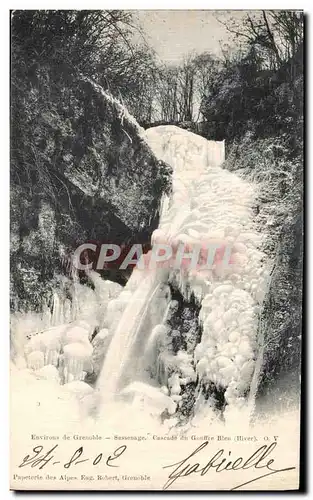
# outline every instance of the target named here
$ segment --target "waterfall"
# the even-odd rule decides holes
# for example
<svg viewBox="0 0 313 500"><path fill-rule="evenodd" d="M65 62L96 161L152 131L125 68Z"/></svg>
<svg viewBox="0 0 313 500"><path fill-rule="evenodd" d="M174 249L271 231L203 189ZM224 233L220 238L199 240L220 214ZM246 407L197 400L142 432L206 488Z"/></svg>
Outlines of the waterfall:
<svg viewBox="0 0 313 500"><path fill-rule="evenodd" d="M159 226L152 235L152 244L168 244L176 252L180 243L201 246L212 240L232 247L232 266L226 269L219 258L215 260L211 269L187 269L183 266L151 269L145 265L150 254L142 256L125 287L103 279L95 272L88 273L94 289L74 281L72 301L56 291L53 298L52 314L47 310L44 314L18 315L12 318L13 342L16 366L43 380L50 379L60 385L61 395L70 391L87 401L91 390L92 395L84 408L85 414L97 416L101 420L109 416L113 407L122 408L125 401L130 402L135 415L138 408L143 409L143 415L178 415L186 400L199 416L208 415L215 404L222 406L224 418L230 422L248 417L253 403L261 352L257 337L260 310L266 289L270 265L262 251L263 239L267 236L260 234L254 224L253 209L256 197L255 186L221 167L224 157L224 142L214 142L173 126L160 126L141 133L157 157L173 167L172 193L162 199ZM225 405L220 404L221 394ZM98 332L93 336L95 326Z"/></svg>
<svg viewBox="0 0 313 500"><path fill-rule="evenodd" d="M158 386L158 380L148 378L144 368L145 346L149 345L149 360L153 359L151 351L158 341L153 330L158 325L162 325L171 299L165 301L166 308L153 316L149 312L161 287L174 282L178 283L182 294L188 301L192 292L201 304L199 322L202 326L202 338L195 350L193 359L183 351L175 355L162 351L159 360L154 359L155 363L161 363L162 367L171 366L177 372L167 381L171 398L176 402L180 400L181 387L189 380L198 380L205 385L213 384L223 389L229 413L230 408L242 409L254 373L257 356L257 329L258 315L266 288L268 268L264 264L264 256L261 250L262 238L253 225L253 214L252 209L256 194L253 186L236 175L221 168L225 153L224 142L214 142L173 126L161 126L145 131L145 138L156 155L173 166L173 192L170 198L163 201L159 227L152 236L152 243L167 242L175 246L179 242L201 243L209 239L225 242L233 246L234 264L231 269L223 269L218 263L210 273L190 272L175 269L164 272L135 270L126 287L132 291L128 304L114 332L97 385L102 404L100 411L105 413L105 404L130 385L141 382L138 390L145 390L143 383Z"/></svg>
<svg viewBox="0 0 313 500"><path fill-rule="evenodd" d="M104 394L103 401L110 401L114 397L125 377L129 382L136 377L138 368L137 366L143 349L145 340L144 333L144 325L151 302L158 292L161 285L157 280L157 273L152 273L143 280L128 304L114 333L98 382L98 389Z"/></svg>

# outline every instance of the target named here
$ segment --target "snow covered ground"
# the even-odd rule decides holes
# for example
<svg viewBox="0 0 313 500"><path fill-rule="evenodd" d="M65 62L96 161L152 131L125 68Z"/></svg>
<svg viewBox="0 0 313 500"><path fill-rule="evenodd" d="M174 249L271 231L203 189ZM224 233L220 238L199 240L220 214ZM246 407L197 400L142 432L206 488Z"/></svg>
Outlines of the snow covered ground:
<svg viewBox="0 0 313 500"><path fill-rule="evenodd" d="M29 393L29 411L40 400L40 411L48 413L51 420L51 411L55 410L63 421L71 412L71 419L116 419L125 405L142 414L141 420L147 427L149 414L154 427L164 409L170 415L174 415L180 400L182 388L189 380L205 385L214 384L225 390L226 420L238 419L238 412L248 420L254 395L249 393L259 353L257 334L259 312L266 289L270 263L266 262L262 249L262 235L256 231L253 220L254 186L220 167L224 156L224 143L216 143L173 126L163 126L147 130L143 135L157 156L171 164L174 170L172 195L164 200L159 228L153 235L152 242L167 242L174 246L181 242L198 245L212 239L233 246L233 266L227 269L218 262L209 271L163 270L140 271L135 269L124 290L117 284L104 281L95 273L90 273L95 286L95 291L78 284L75 299L75 311L65 312L63 300L57 297L54 318L39 315L17 316L12 318L12 341L14 357L12 365L12 398L17 412L20 401ZM192 292L201 306L199 320L204 331L192 357L181 351L173 355L162 346L166 317L175 306L167 285L168 281L178 282L181 293L187 300ZM217 419L209 401L203 401L199 395L195 421L209 422ZM146 364L156 364L163 374L162 384L146 376ZM96 375L97 383L95 387L88 384L88 373ZM35 328L44 332L27 339L27 335ZM167 366L175 367L174 373L167 377ZM175 424L175 416L162 425L170 426ZM94 326L99 326L100 332L93 338ZM114 401L117 392L120 392L119 401ZM121 425L126 425L122 417Z"/></svg>

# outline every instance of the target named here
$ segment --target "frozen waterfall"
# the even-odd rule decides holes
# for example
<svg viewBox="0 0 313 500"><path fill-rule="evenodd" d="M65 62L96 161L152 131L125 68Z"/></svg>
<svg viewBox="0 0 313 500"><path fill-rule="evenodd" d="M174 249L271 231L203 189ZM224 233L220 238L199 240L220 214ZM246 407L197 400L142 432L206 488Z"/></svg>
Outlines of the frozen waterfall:
<svg viewBox="0 0 313 500"><path fill-rule="evenodd" d="M76 282L72 310L70 304L63 304L55 295L53 315L13 317L15 366L13 373L26 374L29 386L39 383L44 398L44 382L54 383L51 395L60 394L56 399L67 401L69 392L78 404L78 411L89 416L96 406L97 419L106 418L108 406L128 404L149 410L149 414L170 416L182 410L191 386L194 394L194 416L203 414L214 406L212 387L216 388L224 397L224 416L229 419L238 412L249 414L253 393L251 385L256 373L256 363L260 354L257 337L259 312L267 286L268 266L262 250L263 237L256 229L253 219L253 209L256 195L254 186L222 168L225 155L224 142L213 142L174 126L160 126L141 132L155 154L173 167L172 194L163 199L159 226L152 236L152 243L166 243L177 249L179 243L201 246L209 240L232 246L232 267L224 267L218 259L209 270L160 268L142 270L138 264L125 287L101 279L97 273L91 272L89 278L93 281L94 291ZM38 335L25 335L33 330L37 320ZM181 341L182 333L177 325L184 324L184 342ZM98 326L98 333L93 337L94 327Z"/></svg>
<svg viewBox="0 0 313 500"><path fill-rule="evenodd" d="M188 381L195 380L203 384L213 383L224 390L227 409L233 406L240 408L246 404L245 396L251 384L257 356L257 337L258 314L265 290L267 271L263 264L264 256L260 249L262 237L254 228L252 209L255 195L253 186L220 167L224 159L224 142L210 141L174 126L160 126L146 131L145 138L156 155L173 166L173 195L164 201L159 227L152 236L152 242L167 242L174 245L178 242L200 243L211 239L232 244L234 265L229 269L216 264L210 272L183 272L179 270L143 271L135 269L125 289L131 291L130 298L113 336L98 382L98 386L105 411L105 404L129 383L129 391L136 381L142 384L158 385L169 386L168 402L164 401L167 409L172 401L179 402L182 388ZM171 307L171 298L166 285L174 281L178 282L182 294L188 300L192 292L201 305L199 320L202 326L202 337L191 358L181 351L173 355L160 345L165 326L166 312ZM165 369L162 380L149 380L145 368L152 363L162 364ZM176 366L173 374L167 368Z"/></svg>

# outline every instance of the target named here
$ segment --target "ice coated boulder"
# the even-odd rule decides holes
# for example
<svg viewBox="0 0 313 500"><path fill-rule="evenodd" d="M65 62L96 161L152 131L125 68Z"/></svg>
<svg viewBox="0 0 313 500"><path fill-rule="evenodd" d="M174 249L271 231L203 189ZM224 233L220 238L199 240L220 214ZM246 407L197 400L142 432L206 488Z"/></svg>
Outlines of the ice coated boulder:
<svg viewBox="0 0 313 500"><path fill-rule="evenodd" d="M146 406L149 411L159 415L166 409L169 413L169 414L173 414L176 409L176 405L172 399L159 389L151 386L147 384L140 382L133 382L124 389L120 391L119 396L127 401L132 401L136 405L141 405Z"/></svg>
<svg viewBox="0 0 313 500"><path fill-rule="evenodd" d="M38 376L38 377L46 380L55 381L56 383L60 383L60 378L58 370L53 364L49 364L44 366L40 369L35 372L36 376Z"/></svg>
<svg viewBox="0 0 313 500"><path fill-rule="evenodd" d="M81 326L71 326L65 333L63 339L63 344L65 345L80 342L87 342L88 344L89 338L89 333L88 329Z"/></svg>
<svg viewBox="0 0 313 500"><path fill-rule="evenodd" d="M91 386L84 382L79 380L77 380L64 384L63 388L65 392L66 391L67 391L73 395L77 396L79 398L83 398L87 395L93 394L93 390Z"/></svg>

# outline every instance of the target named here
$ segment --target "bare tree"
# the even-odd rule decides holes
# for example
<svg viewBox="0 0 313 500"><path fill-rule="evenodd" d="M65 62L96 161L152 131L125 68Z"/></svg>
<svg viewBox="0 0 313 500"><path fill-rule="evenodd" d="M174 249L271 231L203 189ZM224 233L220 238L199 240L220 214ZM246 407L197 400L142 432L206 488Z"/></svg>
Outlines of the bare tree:
<svg viewBox="0 0 313 500"><path fill-rule="evenodd" d="M242 21L234 20L226 22L219 20L227 29L231 33L245 45L247 46L247 50L250 50L252 46L256 48L263 61L264 66L271 69L277 69L289 61L294 57L301 46L303 37L303 13L300 11L269 11L263 10L252 14L247 13Z"/></svg>

